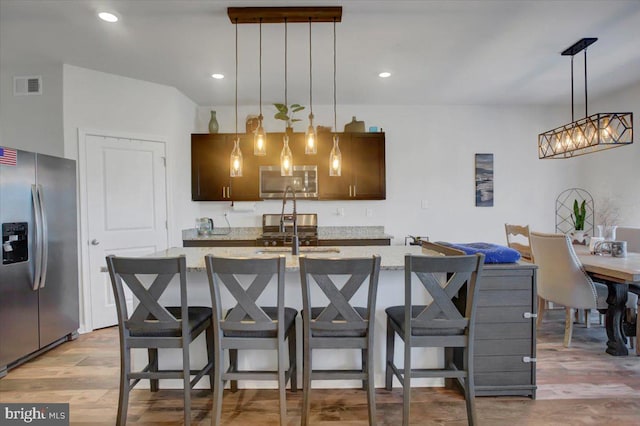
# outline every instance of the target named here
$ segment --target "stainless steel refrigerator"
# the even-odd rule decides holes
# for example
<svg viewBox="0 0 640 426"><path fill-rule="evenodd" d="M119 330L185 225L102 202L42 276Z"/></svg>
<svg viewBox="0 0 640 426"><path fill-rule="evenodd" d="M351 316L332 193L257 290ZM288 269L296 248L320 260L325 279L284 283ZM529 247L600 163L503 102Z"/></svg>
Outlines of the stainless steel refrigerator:
<svg viewBox="0 0 640 426"><path fill-rule="evenodd" d="M56 344L76 337L79 323L78 256L77 237L76 170L75 161L46 155L0 147L0 221L2 228L2 263L0 267L0 377L4 376L10 368Z"/></svg>

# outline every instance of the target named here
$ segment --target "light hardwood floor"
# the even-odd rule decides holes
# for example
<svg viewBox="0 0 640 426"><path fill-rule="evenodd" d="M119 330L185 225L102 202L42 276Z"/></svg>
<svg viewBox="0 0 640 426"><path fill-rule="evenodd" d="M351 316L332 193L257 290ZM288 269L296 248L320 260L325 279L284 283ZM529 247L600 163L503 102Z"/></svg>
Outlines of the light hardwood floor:
<svg viewBox="0 0 640 426"><path fill-rule="evenodd" d="M520 397L477 397L477 409L480 425L640 425L640 356L613 357L604 353L605 332L603 327L597 325L587 330L582 324L575 327L572 347L567 349L562 346L564 312L551 310L538 333L538 398L534 400ZM111 425L115 423L118 391L119 356L116 328L109 328L83 335L76 341L67 343L9 372L8 376L0 380L0 402L70 402L71 424ZM363 391L357 389L317 390L313 389L311 425L367 425L366 397ZM411 423L423 425L466 425L465 401L458 392L439 388L421 388L412 390ZM224 393L223 425L278 425L278 398L276 390L242 390L236 393ZM132 391L128 420L131 425L167 425L180 424L182 420L182 391L163 390L153 393L143 389ZM398 425L401 419L402 399L400 388L389 392L379 388L376 393L378 425ZM211 393L205 389L193 392L192 415L194 424L210 425L211 416ZM299 425L302 392L287 393L289 425Z"/></svg>

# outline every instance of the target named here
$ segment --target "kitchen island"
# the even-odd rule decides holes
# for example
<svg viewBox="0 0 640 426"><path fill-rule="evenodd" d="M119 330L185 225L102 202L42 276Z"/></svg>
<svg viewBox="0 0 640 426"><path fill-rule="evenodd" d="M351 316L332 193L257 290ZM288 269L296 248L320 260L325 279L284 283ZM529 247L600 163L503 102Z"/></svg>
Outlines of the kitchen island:
<svg viewBox="0 0 640 426"><path fill-rule="evenodd" d="M378 253L381 257L381 269L379 280L376 312L375 335L374 370L376 387L384 387L384 369L386 329L385 307L404 304L404 258L406 254L435 254L417 246L334 246L330 247L300 247L300 254L312 257L367 257ZM190 305L211 306L211 301L203 256L209 254L224 257L271 257L281 255L286 257L285 296L285 305L300 310L302 306L298 256L292 255L289 247L176 247L154 253L154 257L171 257L185 254L187 261ZM354 368L360 365L361 359L360 352L355 350L331 350L321 351L314 358L314 368ZM239 353L239 367L243 369L275 368L276 362L275 351L256 351L243 354ZM444 365L444 351L439 348L414 349L415 368L433 368ZM504 276L504 270L521 277L526 271L530 276L533 265L516 263L504 265L487 265L487 271L497 268L502 277L497 285L504 288L504 294L509 293L509 276ZM192 361L196 367L206 359L204 341L201 336L192 346ZM313 381L313 387L361 387L361 381L334 381ZM245 381L238 384L242 387L254 388L263 387L277 388L277 382ZM441 379L414 379L411 386L442 386L445 382ZM163 302L175 304L178 299L178 285L173 285ZM301 383L302 361L301 337L297 339L297 348L299 384ZM358 291L351 301L363 307L366 303L366 292ZM177 352L164 351L160 356L160 362L172 363L171 357L180 358ZM146 353L142 351L136 355L136 362L146 362ZM402 341L396 344L396 358L402 358ZM222 307L231 308L231 298L226 299L223 291ZM300 315L297 319L299 337L302 328ZM414 303L427 303L426 294L422 300L418 299ZM400 385L394 377L394 387ZM527 334L530 343L533 336ZM528 344L529 356L532 344ZM175 387L181 386L176 380Z"/></svg>

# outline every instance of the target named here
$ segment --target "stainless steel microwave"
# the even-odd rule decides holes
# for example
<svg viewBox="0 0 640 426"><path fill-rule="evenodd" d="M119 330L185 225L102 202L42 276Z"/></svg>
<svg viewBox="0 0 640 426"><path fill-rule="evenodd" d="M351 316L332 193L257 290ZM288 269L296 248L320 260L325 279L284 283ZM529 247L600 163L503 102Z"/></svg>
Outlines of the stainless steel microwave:
<svg viewBox="0 0 640 426"><path fill-rule="evenodd" d="M292 176L281 176L280 171L280 166L260 166L260 197L267 199L275 198L282 199L286 186L290 186L295 190L297 198L318 198L317 166L306 165L296 166L294 164Z"/></svg>

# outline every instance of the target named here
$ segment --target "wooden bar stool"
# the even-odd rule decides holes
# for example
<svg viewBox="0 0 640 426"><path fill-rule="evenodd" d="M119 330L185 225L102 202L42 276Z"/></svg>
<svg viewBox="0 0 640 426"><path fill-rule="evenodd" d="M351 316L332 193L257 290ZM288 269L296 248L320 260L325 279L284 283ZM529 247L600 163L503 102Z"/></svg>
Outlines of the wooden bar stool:
<svg viewBox="0 0 640 426"><path fill-rule="evenodd" d="M296 329L295 320L297 313L296 309L284 307L284 288L285 256L271 258L224 258L206 254L205 259L213 306L214 349L215 355L213 407L212 425L220 425L221 418L223 389L225 381L230 380L232 392L237 389L237 380L247 379L260 380L277 380L280 400L280 425L286 425L286 383L291 379L291 390L296 392ZM278 364L276 371L238 370L238 350L266 350L277 350ZM277 292L272 301L275 306L258 306L257 301L274 278ZM226 288L236 303L234 307L225 313L222 308L220 288ZM224 358L225 350L229 350L229 368L224 372ZM286 361L288 343L288 366Z"/></svg>
<svg viewBox="0 0 640 426"><path fill-rule="evenodd" d="M348 379L362 380L367 393L369 423L375 426L375 386L373 372L374 333L376 298L381 258L376 255L369 258L350 258L332 259L308 258L304 256L299 257L303 302L303 403L301 424L306 426L309 422L311 384L312 379L323 380ZM361 369L345 370L313 370L312 365L312 349L361 349ZM367 307L353 307L350 300L365 282L368 288ZM343 284L339 289L334 280L341 280Z"/></svg>
<svg viewBox="0 0 640 426"><path fill-rule="evenodd" d="M129 392L142 379L149 379L152 393L159 389L159 379L183 379L184 393L184 425L190 425L190 393L197 382L209 372L211 380L214 360L212 347L209 343L213 340L212 311L210 307L189 307L187 299L186 258L182 256L174 258L130 258L111 256L106 257L107 264L114 293L118 319L120 343L121 365L117 425L126 425ZM208 363L201 370L191 370L189 347L191 342L206 330ZM158 363L158 348L182 348L182 370L160 370ZM172 280L176 275L179 279L180 291L180 306L165 307L158 302ZM131 372L131 348L148 348L149 364L138 372ZM124 291L125 285L139 302L130 315L128 309ZM144 276L154 278L153 282L148 286L143 285Z"/></svg>
<svg viewBox="0 0 640 426"><path fill-rule="evenodd" d="M391 391L394 374L403 386L403 425L409 425L411 379L436 377L455 378L459 380L465 392L468 421L470 425L475 424L475 394L473 364L476 300L478 291L477 280L481 273L484 261L484 254L465 256L418 256L406 255L405 260L405 305L386 308L387 317L386 389ZM415 347L430 347L461 348L463 352L461 367L453 363L437 369L412 369L411 349ZM415 298L413 284L413 278L417 278L433 301L426 305L411 305ZM397 367L394 361L395 333L404 341L404 368ZM458 296L466 283L465 306L462 313L456 306L453 299ZM441 277L446 277L446 281L442 282Z"/></svg>

